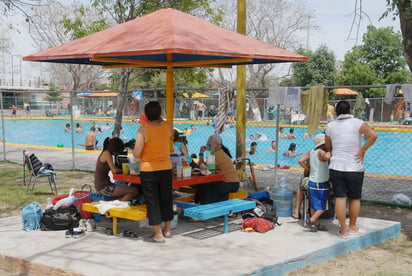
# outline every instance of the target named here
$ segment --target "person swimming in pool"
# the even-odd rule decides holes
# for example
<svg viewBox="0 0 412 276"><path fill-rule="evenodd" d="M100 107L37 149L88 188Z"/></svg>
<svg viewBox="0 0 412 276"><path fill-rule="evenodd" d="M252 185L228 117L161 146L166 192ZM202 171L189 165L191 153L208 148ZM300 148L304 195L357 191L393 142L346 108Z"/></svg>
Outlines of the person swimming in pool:
<svg viewBox="0 0 412 276"><path fill-rule="evenodd" d="M286 151L285 151L284 155L288 157L293 157L298 156L303 154L302 152L300 153L296 153L296 145L295 143L291 143L289 146L288 150Z"/></svg>
<svg viewBox="0 0 412 276"><path fill-rule="evenodd" d="M65 126L64 132L65 131L66 132L70 132L71 130L71 126L68 122Z"/></svg>

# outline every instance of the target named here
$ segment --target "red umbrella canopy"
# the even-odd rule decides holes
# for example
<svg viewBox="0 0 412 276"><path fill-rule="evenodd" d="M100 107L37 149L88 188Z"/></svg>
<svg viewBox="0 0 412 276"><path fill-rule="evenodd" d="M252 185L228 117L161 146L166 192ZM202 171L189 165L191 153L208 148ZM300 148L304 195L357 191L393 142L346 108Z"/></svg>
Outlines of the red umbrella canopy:
<svg viewBox="0 0 412 276"><path fill-rule="evenodd" d="M299 61L308 61L307 57L265 43L226 29L174 9L168 8L149 14L59 46L41 51L23 58L23 60L63 63L109 65L129 65L135 67L150 67L165 68L172 63L173 67L207 66L212 67L243 64L256 64Z"/></svg>

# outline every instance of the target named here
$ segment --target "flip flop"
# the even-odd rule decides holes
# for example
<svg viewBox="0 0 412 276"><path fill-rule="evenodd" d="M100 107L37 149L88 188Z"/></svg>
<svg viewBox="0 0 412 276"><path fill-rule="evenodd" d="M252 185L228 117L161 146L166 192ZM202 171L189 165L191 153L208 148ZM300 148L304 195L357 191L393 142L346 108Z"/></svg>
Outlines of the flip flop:
<svg viewBox="0 0 412 276"><path fill-rule="evenodd" d="M365 232L367 231L362 228L358 227L358 231L354 232L350 232L348 229L348 234L351 235L361 235L367 233Z"/></svg>
<svg viewBox="0 0 412 276"><path fill-rule="evenodd" d="M191 222L203 222L204 220L192 218L188 218L188 220L186 221Z"/></svg>
<svg viewBox="0 0 412 276"><path fill-rule="evenodd" d="M163 234L164 238L168 238L166 239L172 238L172 234L166 235L163 231Z"/></svg>
<svg viewBox="0 0 412 276"><path fill-rule="evenodd" d="M153 243L165 243L165 240L156 240L155 241L154 236L147 236L149 237L145 237L143 240L144 242Z"/></svg>
<svg viewBox="0 0 412 276"><path fill-rule="evenodd" d="M339 237L345 240L348 240L349 238L348 234L344 235L342 235L340 229L338 232L338 237Z"/></svg>
<svg viewBox="0 0 412 276"><path fill-rule="evenodd" d="M292 215L291 216L292 218L297 220L301 219L301 215L299 214L297 218Z"/></svg>

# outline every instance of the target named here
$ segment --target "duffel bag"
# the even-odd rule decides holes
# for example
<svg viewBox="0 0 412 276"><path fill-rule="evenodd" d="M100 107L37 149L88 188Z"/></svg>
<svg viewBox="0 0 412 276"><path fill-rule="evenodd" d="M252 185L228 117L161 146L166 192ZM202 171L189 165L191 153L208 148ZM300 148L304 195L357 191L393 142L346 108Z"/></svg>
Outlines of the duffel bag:
<svg viewBox="0 0 412 276"><path fill-rule="evenodd" d="M79 226L79 222L81 218L81 216L77 209L74 205L69 206L61 206L55 210L52 208L46 209L42 217L40 225L40 229L44 231L63 230L74 228Z"/></svg>

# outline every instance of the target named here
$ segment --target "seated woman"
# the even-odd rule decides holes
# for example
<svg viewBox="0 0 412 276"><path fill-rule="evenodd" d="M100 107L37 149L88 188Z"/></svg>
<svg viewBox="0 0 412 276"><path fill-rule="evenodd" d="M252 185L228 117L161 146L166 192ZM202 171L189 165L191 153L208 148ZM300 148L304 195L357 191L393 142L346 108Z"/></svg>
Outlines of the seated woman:
<svg viewBox="0 0 412 276"><path fill-rule="evenodd" d="M103 148L102 152L99 156L96 163L96 167L94 177L94 183L96 191L99 195L103 195L109 197L115 197L122 201L129 201L133 199L137 194L137 189L131 185L131 187L123 185L116 185L112 183L108 174L110 170L113 173L120 173L123 171L116 167L113 161L113 156L117 154L123 153L125 148L122 140L116 136L112 138L106 138L103 144Z"/></svg>
<svg viewBox="0 0 412 276"><path fill-rule="evenodd" d="M229 150L222 144L222 138L218 135L213 135L208 138L207 144L213 146L215 153L215 161L216 167L220 173L224 174L224 181L221 181L198 185L195 197L195 202L201 204L207 204L222 201L228 200L229 194L233 192L237 192L239 188L239 179L234 167ZM204 155L204 151L208 148L205 146L201 146L199 154L199 165L205 164Z"/></svg>

